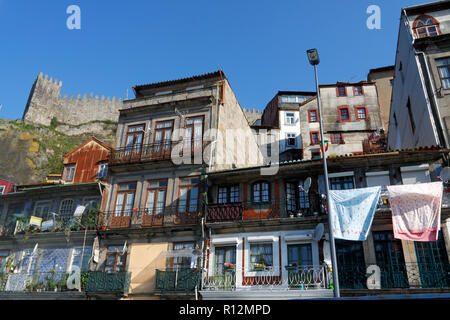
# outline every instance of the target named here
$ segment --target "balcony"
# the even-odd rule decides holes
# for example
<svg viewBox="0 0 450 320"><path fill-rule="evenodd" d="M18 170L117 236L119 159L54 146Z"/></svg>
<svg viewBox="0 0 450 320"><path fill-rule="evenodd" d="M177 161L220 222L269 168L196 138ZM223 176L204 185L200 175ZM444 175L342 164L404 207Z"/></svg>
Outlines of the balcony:
<svg viewBox="0 0 450 320"><path fill-rule="evenodd" d="M86 292L91 293L105 293L109 294L113 293L120 294L127 294L129 290L131 278L131 272L121 272L111 273L95 271L89 273L88 279L86 285Z"/></svg>
<svg viewBox="0 0 450 320"><path fill-rule="evenodd" d="M281 267L270 267L259 269L251 269L236 267L235 269L224 270L220 273L214 272L205 273L202 280L202 287L201 292L204 297L213 297L215 292L217 297L226 297L226 294L220 296L220 292L224 293L228 292L228 297L236 299L241 294L257 297L261 294L272 295L279 298L284 296L288 297L313 296L327 296L332 295L332 275L327 265L315 265L317 266Z"/></svg>
<svg viewBox="0 0 450 320"><path fill-rule="evenodd" d="M75 217L72 215L56 215L54 220L52 217L43 218L40 226L31 223L31 217L17 219L4 226L0 226L0 236L26 235L53 232L77 231L86 230L96 230L98 227L100 219L100 212L97 210L91 210L90 212L84 214L80 217Z"/></svg>
<svg viewBox="0 0 450 320"><path fill-rule="evenodd" d="M450 269L449 264L437 263L405 263L403 264L378 264L380 271L379 283L381 289L390 289L401 288L405 289L412 288L450 288ZM356 265L338 265L339 279L341 289L367 289L367 270L366 266Z"/></svg>
<svg viewBox="0 0 450 320"><path fill-rule="evenodd" d="M194 292L195 288L199 289L201 285L201 278L202 274L201 269L192 268L185 268L177 269L173 268L169 268L165 270L160 270L156 269L155 291L156 290L163 292Z"/></svg>
<svg viewBox="0 0 450 320"><path fill-rule="evenodd" d="M0 273L0 292L67 292L78 291L78 289L67 289L67 281L69 277L69 274L64 272L49 272L45 273L34 273L30 274L26 273ZM81 272L81 290L84 292L86 288L86 284L88 280L89 274L88 272Z"/></svg>
<svg viewBox="0 0 450 320"><path fill-rule="evenodd" d="M236 203L218 204L212 204L208 205L207 222L211 223L232 221L253 220L270 219L284 217L300 217L315 216L323 213L323 206L319 195L310 194L308 203L303 203L303 208L293 203L289 204L285 201L274 200L264 203L260 203L248 202L244 203L240 202Z"/></svg>
<svg viewBox="0 0 450 320"><path fill-rule="evenodd" d="M189 140L190 143L183 143L182 140L178 141L173 141L169 140L156 143L141 145L136 145L129 147L114 149L111 153L109 160L109 165L113 165L128 164L146 162L166 160L172 160L172 150L174 149L179 150L178 155L181 158L191 155L193 157L198 155L202 158L204 150L209 141L204 141L200 139Z"/></svg>
<svg viewBox="0 0 450 320"><path fill-rule="evenodd" d="M133 225L139 225L144 228L157 227L186 225L195 225L199 223L201 214L199 208L189 208L190 212L180 212L178 206L166 206L163 208L155 210L136 208L126 214L128 215L121 216L119 215L124 213L114 211L104 212L103 214L110 217L109 229L118 229L129 228Z"/></svg>

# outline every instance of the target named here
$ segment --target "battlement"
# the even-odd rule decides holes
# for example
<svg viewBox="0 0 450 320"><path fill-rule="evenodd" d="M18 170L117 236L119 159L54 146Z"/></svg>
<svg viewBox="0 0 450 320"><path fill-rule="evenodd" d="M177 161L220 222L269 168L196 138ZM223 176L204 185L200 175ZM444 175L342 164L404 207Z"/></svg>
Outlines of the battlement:
<svg viewBox="0 0 450 320"><path fill-rule="evenodd" d="M101 120L118 121L119 111L123 106L122 98L111 97L99 96L92 93L88 97L85 93L82 98L80 93L75 98L72 93L69 97L66 93L62 98L60 93L62 86L62 82L40 72L32 87L27 104L22 119L34 123L46 125L50 125L52 119L55 118L60 122L76 125L96 120Z"/></svg>
<svg viewBox="0 0 450 320"><path fill-rule="evenodd" d="M249 124L252 125L256 122L254 121L260 120L262 116L262 112L260 110L253 108L254 109L247 108L243 108L243 110Z"/></svg>

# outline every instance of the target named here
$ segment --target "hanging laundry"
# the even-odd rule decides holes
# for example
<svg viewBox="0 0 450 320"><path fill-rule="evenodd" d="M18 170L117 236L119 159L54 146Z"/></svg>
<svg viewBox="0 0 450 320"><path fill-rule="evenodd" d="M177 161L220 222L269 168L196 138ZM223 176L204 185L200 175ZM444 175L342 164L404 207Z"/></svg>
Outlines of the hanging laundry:
<svg viewBox="0 0 450 320"><path fill-rule="evenodd" d="M369 232L378 203L381 191L381 187L376 187L342 190L330 190L329 195L329 211L333 219L333 226L332 231L335 238L357 241L365 241Z"/></svg>
<svg viewBox="0 0 450 320"><path fill-rule="evenodd" d="M392 212L392 218L394 237L398 239L417 241L437 241L440 225L441 207L443 191L443 182L433 182L427 183L391 186L387 186L389 194L389 200Z"/></svg>

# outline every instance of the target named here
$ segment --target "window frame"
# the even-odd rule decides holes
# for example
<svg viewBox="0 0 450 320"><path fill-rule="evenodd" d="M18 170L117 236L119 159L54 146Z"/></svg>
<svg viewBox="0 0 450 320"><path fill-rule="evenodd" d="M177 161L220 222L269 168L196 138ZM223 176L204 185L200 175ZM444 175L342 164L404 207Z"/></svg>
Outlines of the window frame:
<svg viewBox="0 0 450 320"><path fill-rule="evenodd" d="M347 97L347 93L346 86L337 86L336 89L336 97ZM344 93L342 96L340 93L339 89L344 89Z"/></svg>
<svg viewBox="0 0 450 320"><path fill-rule="evenodd" d="M98 163L98 167L97 178L100 179L106 179L108 175L109 165L108 166L108 161L101 161Z"/></svg>
<svg viewBox="0 0 450 320"><path fill-rule="evenodd" d="M249 271L252 272L258 272L258 270L255 270L254 263L259 263L257 262L252 262L252 257L258 257L262 255L269 255L269 253L260 254L256 254L252 253L252 248L259 247L263 246L268 248L270 247L271 262L269 266L269 264L265 264L266 268L273 268L275 264L274 257L275 259L274 253L273 242L251 242L250 241L248 250L249 256Z"/></svg>
<svg viewBox="0 0 450 320"><path fill-rule="evenodd" d="M313 145L320 145L321 140L320 133L319 131L310 131L310 144ZM313 134L317 134L317 142L315 142L313 138Z"/></svg>
<svg viewBox="0 0 450 320"><path fill-rule="evenodd" d="M252 203L259 204L270 203L271 201L271 184L269 181L265 180L260 180L253 182L251 185L251 195ZM267 183L267 199L268 200L264 201L264 196L263 191L263 185ZM259 200L255 200L255 187L256 185L260 185L260 187L258 191L259 195Z"/></svg>
<svg viewBox="0 0 450 320"><path fill-rule="evenodd" d="M292 211L307 210L311 209L311 205L310 201L309 194L304 191L299 190L299 186L301 181L303 185L303 181L298 179L296 180L287 180L285 183L285 192L286 208L288 212ZM288 204L288 196L289 194L294 196L294 204L295 208L291 209L292 204ZM294 191L294 194L288 192L289 188L288 189L288 185L292 185L293 186L292 190Z"/></svg>
<svg viewBox="0 0 450 320"><path fill-rule="evenodd" d="M345 144L344 138L342 133L340 132L338 133L330 133L331 143L334 144ZM335 135L339 135L340 137L340 141L336 142L335 137Z"/></svg>
<svg viewBox="0 0 450 320"><path fill-rule="evenodd" d="M442 34L440 28L440 24L438 20L437 20L433 17L428 15L422 14L417 17L414 21L413 26L413 30L416 37L420 39L420 38L424 38L438 36ZM434 24L425 24L421 26L417 26L420 22L424 22L425 19L425 22L431 21ZM429 29L434 27L436 30L436 35L432 35ZM418 30L424 30L425 32L426 33L422 33Z"/></svg>
<svg viewBox="0 0 450 320"><path fill-rule="evenodd" d="M341 106L337 107L338 113L338 122L351 122L352 120L351 118L350 107L347 105L343 106ZM343 110L346 109L348 113L348 119L342 119L341 109L342 110Z"/></svg>
<svg viewBox="0 0 450 320"><path fill-rule="evenodd" d="M296 117L295 116L295 112L285 112L285 125L292 126L294 126L296 121L295 122ZM288 115L292 114L292 117L288 116ZM291 122L287 120L290 119L291 119Z"/></svg>
<svg viewBox="0 0 450 320"><path fill-rule="evenodd" d="M353 86L353 96L364 96L364 87L361 85L356 85L358 86ZM357 92L356 88L361 88L361 94L356 94Z"/></svg>
<svg viewBox="0 0 450 320"><path fill-rule="evenodd" d="M134 208L134 204L136 200L137 181L131 181L133 182L128 182L118 183L117 186L116 196L115 198L113 210L113 217L128 217L132 216L132 211ZM127 199L128 197L125 195L133 193L133 203L132 205L130 214L124 215L126 213ZM122 204L122 208L120 212L120 215L117 215L117 200L120 194L124 194L124 198ZM120 186L123 185L132 185L134 184L136 186L135 189L120 190Z"/></svg>
<svg viewBox="0 0 450 320"><path fill-rule="evenodd" d="M126 270L127 256L128 252L126 250L124 254L120 253L123 251L123 245L108 245L106 249L106 255L104 265L104 272L109 273L125 272ZM119 255L120 256L124 256L123 266L118 266L117 264ZM108 257L111 256L115 256L114 258L114 262L112 265L108 264ZM122 247L122 251L118 250L113 252L108 249L114 247ZM109 272L106 270L108 266L112 266L113 268L112 272ZM119 267L124 269L121 271L116 269Z"/></svg>
<svg viewBox="0 0 450 320"><path fill-rule="evenodd" d="M296 133L286 133L286 148L295 147L297 146L297 137ZM294 144L290 144L289 141L289 139L294 139ZM294 135L294 137L289 137L289 135Z"/></svg>
<svg viewBox="0 0 450 320"><path fill-rule="evenodd" d="M72 198L66 198L60 201L59 207L58 214L61 216L73 216L74 213L76 208L76 201ZM70 214L62 214L61 212L63 205L63 203L66 201L72 201L72 213Z"/></svg>
<svg viewBox="0 0 450 320"><path fill-rule="evenodd" d="M195 176L191 177L180 177L178 183L178 191L176 205L176 212L179 213L183 213L187 214L192 213L199 212L200 208L199 209L200 191L200 177L198 176ZM196 209L195 211L190 211L191 205L191 190L195 188L197 188ZM180 199L181 189L187 189L186 196L186 202L184 206L184 210L180 212ZM193 184L189 184L183 185L181 182L185 180L191 180L194 179L198 179L198 183Z"/></svg>
<svg viewBox="0 0 450 320"><path fill-rule="evenodd" d="M140 154L141 151L144 144L145 136L146 125L145 123L141 123L141 124L132 125L128 125L127 127L127 131L125 136L124 145L124 149L126 150L126 154L130 155L133 154ZM128 149L127 142L129 138L129 136L133 136L133 142L130 149ZM142 136L142 140L140 144L136 144L136 137L141 134ZM138 131L130 131L132 128L143 127L143 129Z"/></svg>
<svg viewBox="0 0 450 320"><path fill-rule="evenodd" d="M442 88L445 90L449 90L450 88L450 56L446 57L438 58L435 59L435 63L438 73ZM448 77L442 77L441 74L440 69L443 69L446 68L449 75ZM444 65L438 65L438 62L445 60L446 60L446 64ZM444 80L447 80L448 82L448 86L444 84L446 83Z"/></svg>
<svg viewBox="0 0 450 320"><path fill-rule="evenodd" d="M236 184L232 185L219 185L217 191L217 203L220 204L230 204L239 203L240 201L240 186L239 184ZM225 202L221 202L221 189L225 189L226 195L225 193L226 197ZM231 201L232 199L235 200L236 199L235 195L236 191L234 190L233 192L232 188L237 188L237 201ZM233 198L232 196L233 193Z"/></svg>
<svg viewBox="0 0 450 320"><path fill-rule="evenodd" d="M308 112L308 122L311 123L315 123L319 122L319 113L317 108L313 109L309 109ZM312 121L311 112L315 112L315 121Z"/></svg>
<svg viewBox="0 0 450 320"><path fill-rule="evenodd" d="M72 182L74 181L77 164L76 163L72 163L64 166L64 175L63 175L65 183L66 182ZM69 181L68 176L70 173L70 179Z"/></svg>
<svg viewBox="0 0 450 320"><path fill-rule="evenodd" d="M366 105L356 105L358 106L354 106L355 114L355 119L358 120L370 120L368 109ZM360 119L358 111L360 109L364 109L365 111L365 117Z"/></svg>
<svg viewBox="0 0 450 320"><path fill-rule="evenodd" d="M146 190L144 213L146 215L151 215L164 214L164 213L166 209L167 191L168 185L168 179L153 179L146 182L147 186L145 190ZM155 191L155 195L153 201L153 205L151 209L151 212L149 212L149 208L147 206L149 198L149 195L151 191ZM164 192L163 207L160 209L158 205L160 194L163 190ZM156 182L165 182L165 186L158 185L157 187L151 187L151 183L155 183Z"/></svg>
<svg viewBox="0 0 450 320"><path fill-rule="evenodd" d="M5 190L6 190L6 186L2 185L0 185L0 195L3 195Z"/></svg>
<svg viewBox="0 0 450 320"><path fill-rule="evenodd" d="M42 201L37 201L34 206L33 211L33 216L39 217L46 218L48 217L52 210L52 204L53 204L51 200L40 200ZM48 204L49 206L49 211L45 217L42 213L41 211L41 214L37 216L36 209L39 208L45 207L45 204Z"/></svg>

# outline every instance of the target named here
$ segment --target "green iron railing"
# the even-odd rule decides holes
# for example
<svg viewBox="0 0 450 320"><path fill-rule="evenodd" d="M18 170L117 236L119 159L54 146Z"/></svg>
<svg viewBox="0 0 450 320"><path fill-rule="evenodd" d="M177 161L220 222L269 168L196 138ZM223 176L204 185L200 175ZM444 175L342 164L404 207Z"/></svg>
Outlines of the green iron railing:
<svg viewBox="0 0 450 320"><path fill-rule="evenodd" d="M396 288L450 288L450 269L449 264L443 263L405 263L403 264L379 264L380 272L380 280L381 288L385 289ZM365 265L338 265L339 284L342 289L367 289L367 269Z"/></svg>
<svg viewBox="0 0 450 320"><path fill-rule="evenodd" d="M89 272L88 280L86 286L86 292L101 293L128 293L130 285L131 277L131 272L118 272L114 273L100 272Z"/></svg>
<svg viewBox="0 0 450 320"><path fill-rule="evenodd" d="M183 268L179 269L172 269L160 270L156 269L155 290L164 291L168 291L189 292L194 291L196 287L200 289L201 282L201 278L202 274L201 269L196 269Z"/></svg>

